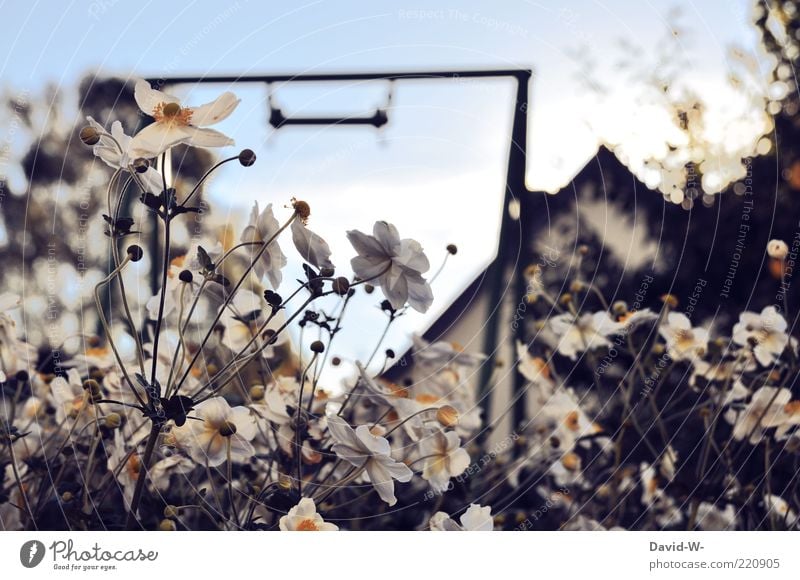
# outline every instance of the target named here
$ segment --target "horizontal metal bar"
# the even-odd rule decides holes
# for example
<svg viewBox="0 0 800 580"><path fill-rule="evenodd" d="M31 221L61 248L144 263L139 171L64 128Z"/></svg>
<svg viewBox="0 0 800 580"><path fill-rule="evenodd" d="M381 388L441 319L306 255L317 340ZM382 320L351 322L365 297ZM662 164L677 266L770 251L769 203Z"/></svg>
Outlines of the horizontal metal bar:
<svg viewBox="0 0 800 580"><path fill-rule="evenodd" d="M531 77L532 69L519 68L515 69L458 70L442 71L374 72L350 73L312 73L261 75L214 75L163 77L148 80L158 85L209 83L216 83L227 84L248 82L257 83L341 81L396 80L443 79L470 78L512 77L520 79L526 79Z"/></svg>

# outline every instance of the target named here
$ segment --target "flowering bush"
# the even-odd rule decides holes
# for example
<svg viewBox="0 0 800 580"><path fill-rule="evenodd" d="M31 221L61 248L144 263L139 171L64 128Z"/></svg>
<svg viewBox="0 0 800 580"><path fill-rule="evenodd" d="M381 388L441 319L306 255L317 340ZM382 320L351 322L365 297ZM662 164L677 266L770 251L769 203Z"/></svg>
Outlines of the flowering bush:
<svg viewBox="0 0 800 580"><path fill-rule="evenodd" d="M517 512L518 528L571 529L797 529L799 501L797 481L800 452L800 397L793 393L798 371L797 340L788 334L785 300L756 312L744 311L729 333L692 322L690 310L682 314L676 297L666 294L658 311L618 302L609 305L592 284L578 276L566 293L552 297L541 283L542 268L532 268L529 301L534 303L534 334L529 345L518 343L518 370L527 381L530 420L520 428L518 456L508 469L513 485L535 490L540 502L533 515ZM786 258L785 243L772 241L767 251L779 266Z"/></svg>
<svg viewBox="0 0 800 580"><path fill-rule="evenodd" d="M516 345L515 369L524 379L525 420L507 435L498 431L483 441L499 417L484 417L470 377L493 361L446 343L414 337L413 364L401 384L370 374L381 344L366 361L342 361L330 354L354 294L380 289L388 325L411 308L424 313L432 305L428 257L419 243L402 237L392 224L378 220L371 234L350 230L352 277L338 276L329 245L313 231L311 207L294 198L285 205L256 203L237 242L196 244L184 256L172 251L173 225L200 210L193 202L210 171L189 191L177 191L164 167L173 146L220 147L234 144L230 138L208 127L233 114L240 100L228 92L209 104L191 107L139 80L135 101L154 122L130 137L118 120L107 128L90 117L79 137L114 171L108 184L105 220L112 266L93 292L104 335L50 374L37 370L37 350L21 339L10 313L21 301L11 294L0 296L0 529L176 529L320 531L363 529L491 530L502 529L789 529L798 527L797 475L800 458L800 401L794 393L798 367L797 341L789 333L787 301L743 313L728 332L694 321L673 296L665 296L657 309L609 302L578 268L568 292L552 297L542 279L544 264L530 268L523 320L531 335ZM146 304L144 321L134 318L122 273L146 257L159 269L160 289ZM139 188L139 200L164 232L158 257L127 240L136 233L134 219L124 214L130 183ZM328 385L325 369L351 362L356 376L341 390ZM320 337L305 348L293 347L288 334L296 327L315 329ZM283 278L291 246L302 260L303 279L292 282ZM785 265L789 247L776 240L767 247L771 259ZM248 149L215 165L236 162L247 168L257 161ZM123 320L132 348L123 349L112 315ZM334 310L321 306L327 296L337 301ZM384 370L395 355L387 350Z"/></svg>

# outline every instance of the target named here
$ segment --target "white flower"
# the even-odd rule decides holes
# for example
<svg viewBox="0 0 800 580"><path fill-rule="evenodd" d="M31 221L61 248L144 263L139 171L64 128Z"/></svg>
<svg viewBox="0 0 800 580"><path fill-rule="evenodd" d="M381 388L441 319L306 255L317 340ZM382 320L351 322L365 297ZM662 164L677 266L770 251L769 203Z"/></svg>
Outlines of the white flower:
<svg viewBox="0 0 800 580"><path fill-rule="evenodd" d="M697 356L702 356L707 350L709 334L707 329L698 327L693 328L689 318L682 313L670 312L665 323L660 326L659 332L666 341L668 354L674 360L682 360L691 359Z"/></svg>
<svg viewBox="0 0 800 580"><path fill-rule="evenodd" d="M534 384L539 384L552 385L552 380L550 370L545 360L539 357L532 357L526 345L522 341L517 341L516 346L518 362L517 369L524 378Z"/></svg>
<svg viewBox="0 0 800 580"><path fill-rule="evenodd" d="M776 259L780 260L784 260L789 253L789 249L787 245L783 240L773 239L768 243L767 248L767 252L770 257Z"/></svg>
<svg viewBox="0 0 800 580"><path fill-rule="evenodd" d="M356 366L361 378L362 384L367 391L367 396L374 396L381 402L390 406L395 406L398 399L405 393L400 390L394 390L386 388L377 382L367 371L360 361L356 361Z"/></svg>
<svg viewBox="0 0 800 580"><path fill-rule="evenodd" d="M166 457L156 462L152 467L148 469L148 479L152 484L155 489L163 493L169 489L170 479L171 475L185 475L191 472L197 465L189 458L177 453Z"/></svg>
<svg viewBox="0 0 800 580"><path fill-rule="evenodd" d="M550 325L554 333L560 337L558 345L558 352L563 355L575 360L578 353L610 345L610 341L606 337L619 331L621 326L612 320L608 312L603 311L592 314L588 313L584 314L577 318L569 313L560 314L550 320Z"/></svg>
<svg viewBox="0 0 800 580"><path fill-rule="evenodd" d="M263 212L259 213L259 206L255 201L251 214L249 223L241 235L241 242L266 242L276 235L280 228L280 224L273 214L272 204L268 204ZM287 259L275 238L264 251L254 265L253 269L260 280L267 276L273 288L277 289L281 283L282 277L281 269L287 264ZM251 253L254 255L261 251L262 246L258 244L251 247Z"/></svg>
<svg viewBox="0 0 800 580"><path fill-rule="evenodd" d="M659 485L658 477L654 467L646 463L642 463L640 467L640 474L642 489L642 504L655 513L655 520L658 525L662 527L674 526L682 521L683 515L673 498L667 494Z"/></svg>
<svg viewBox="0 0 800 580"><path fill-rule="evenodd" d="M467 367L477 367L485 357L482 355L474 355L467 353L461 348L453 343L442 341L438 341L431 344L415 333L412 337L413 344L415 349L413 354L415 362L440 368L452 364Z"/></svg>
<svg viewBox="0 0 800 580"><path fill-rule="evenodd" d="M648 309L642 309L640 310L635 310L627 312L620 317L618 321L624 328L627 332L631 332L639 326L643 324L657 319L658 315Z"/></svg>
<svg viewBox="0 0 800 580"><path fill-rule="evenodd" d="M183 282L180 278L181 271L198 272L203 268L198 259L198 252L199 244L193 243L185 255L178 256L171 260L167 278L163 317L168 317L173 311L179 311L182 302L185 309L184 315L188 313L188 307L193 301L196 288L200 288L196 278L191 282ZM161 293L160 288L146 303L149 318L156 320L160 309ZM221 242L217 242L215 246L206 253L212 261L216 261L223 253Z"/></svg>
<svg viewBox="0 0 800 580"><path fill-rule="evenodd" d="M36 357L36 348L19 339L15 321L8 313L8 311L18 308L22 301L18 295L6 293L0 296L0 371L8 376L20 370L27 369Z"/></svg>
<svg viewBox="0 0 800 580"><path fill-rule="evenodd" d="M779 314L774 306L768 306L762 310L761 315L747 311L740 314L739 322L733 327L733 340L738 344L746 346L751 339L756 343L753 349L754 354L759 363L765 366L772 364L783 352L790 340L786 333L787 321Z"/></svg>
<svg viewBox="0 0 800 580"><path fill-rule="evenodd" d="M229 443L231 459L238 461L247 461L255 452L250 441L254 438L257 428L249 409L242 407L231 408L223 397L214 397L195 406L194 418L190 418L183 426L173 428L172 432L179 447L185 448L195 462L213 467L226 462Z"/></svg>
<svg viewBox="0 0 800 580"><path fill-rule="evenodd" d="M429 525L431 530L436 531L492 531L494 527L490 506L481 506L478 504L472 504L460 518L460 525L453 521L447 513L443 512L438 512L432 516Z"/></svg>
<svg viewBox="0 0 800 580"><path fill-rule="evenodd" d="M331 251L327 243L318 235L313 232L299 219L295 219L291 226L293 243L303 259L307 262L319 269L323 268L334 269L334 266L330 259Z"/></svg>
<svg viewBox="0 0 800 580"><path fill-rule="evenodd" d="M450 478L459 476L469 467L470 458L466 450L462 449L460 439L456 432L452 431L446 433L440 430L420 442L420 455L425 458L422 477L429 482L433 491L440 493L447 489Z"/></svg>
<svg viewBox="0 0 800 580"><path fill-rule="evenodd" d="M313 499L305 497L301 499L297 505L289 510L288 514L280 518L279 525L281 531L336 531L339 529L336 525L324 521L320 514L317 513L315 504Z"/></svg>
<svg viewBox="0 0 800 580"><path fill-rule="evenodd" d="M771 409L764 417L761 422L764 427L769 428L776 428L775 437L778 440L783 440L788 432L793 428L800 424L800 400L788 401L773 413Z"/></svg>
<svg viewBox="0 0 800 580"><path fill-rule="evenodd" d="M530 429L533 433L549 439L554 437L558 442L557 447L558 451L565 454L571 452L580 439L601 432L602 428L596 423L591 420L581 407L574 393L570 390L559 386L555 388L546 384L536 384L531 390L531 414Z"/></svg>
<svg viewBox="0 0 800 580"><path fill-rule="evenodd" d="M141 460L138 452L134 451L130 453L125 444L124 438L120 430L116 430L114 434L114 443L112 452L109 454L107 464L108 470L116 476L117 481L122 488L122 492L126 505L129 506L132 500L137 481L141 473Z"/></svg>
<svg viewBox="0 0 800 580"><path fill-rule="evenodd" d="M724 383L735 377L740 377L744 371L751 371L756 369L756 365L754 361L728 360L723 360L711 363L698 359L693 362L693 372L688 384L693 387L697 384L697 379L701 378L708 382Z"/></svg>
<svg viewBox="0 0 800 580"><path fill-rule="evenodd" d="M236 353L241 351L253 338L256 332L263 326L266 319L265 311L267 311L264 296L240 287L230 303L221 310L219 324L224 330L221 340L222 344ZM277 331L285 322L285 313L281 310L271 318L269 322L262 330L262 337L268 330ZM274 346L282 344L290 339L283 333L278 335L277 342L262 351L264 357L274 356ZM262 346L263 340L258 338L250 347L252 351Z"/></svg>
<svg viewBox="0 0 800 580"><path fill-rule="evenodd" d="M73 368L80 367L87 375L90 369L95 368L103 372L107 372L117 367L117 360L111 348L107 346L90 346L75 354L70 360L64 362L62 366ZM124 332L120 338L127 342L128 337L133 342L133 337Z"/></svg>
<svg viewBox="0 0 800 580"><path fill-rule="evenodd" d="M351 262L352 269L358 277L380 287L393 308L398 309L402 307L408 302L412 308L423 313L427 311L433 300L431 288L422 276L430 267L429 262L420 244L412 239L400 239L397 229L392 225L384 221L374 223L373 237L356 230L347 231L348 238L358 254Z"/></svg>
<svg viewBox="0 0 800 580"><path fill-rule="evenodd" d="M134 159L131 154L131 145L133 138L125 134L119 120L112 123L110 133L90 116L86 119L97 132L100 140L93 148L93 154L114 169L122 169L130 172L130 166ZM143 188L150 193L157 193L163 190L163 180L160 174L152 167L148 167L144 173L135 175L141 180Z"/></svg>
<svg viewBox="0 0 800 580"><path fill-rule="evenodd" d="M363 467L381 499L391 506L395 504L397 500L394 494L394 479L403 482L409 482L414 473L404 464L396 461L390 456L391 448L389 442L385 438L373 435L367 425L362 425L353 430L347 422L337 415L328 416L328 426L331 434L336 442L333 446L333 451L342 459L359 468Z"/></svg>
<svg viewBox="0 0 800 580"><path fill-rule="evenodd" d="M154 118L154 122L135 135L130 145L130 154L135 157L154 157L174 146L182 143L198 147L220 147L234 144L233 140L218 131L204 127L218 123L228 117L238 105L240 101L232 92L225 92L213 102L194 108L182 107L176 97L151 88L150 84L144 80L138 80L135 85L134 96L138 105L143 112Z"/></svg>
<svg viewBox="0 0 800 580"><path fill-rule="evenodd" d="M95 413L95 407L89 400L90 393L84 390L80 375L76 369L68 369L67 378L57 377L52 380L50 387L56 410L56 420L59 424L69 418L78 420L77 431L82 427L94 421Z"/></svg>
<svg viewBox="0 0 800 580"><path fill-rule="evenodd" d="M774 518L775 523L783 524L785 522L787 528L792 528L797 525L799 521L796 513L790 507L786 500L776 495L765 495L764 504L767 509L769 518Z"/></svg>
<svg viewBox="0 0 800 580"><path fill-rule="evenodd" d="M707 531L731 531L736 529L737 525L737 512L732 504L728 504L723 511L711 503L705 502L701 502L698 506L696 519L698 527L702 530Z"/></svg>
<svg viewBox="0 0 800 580"><path fill-rule="evenodd" d="M739 415L736 419L733 431L733 437L737 440L742 440L748 437L751 444L755 445L760 442L766 429L782 424L785 419L785 407L791 399L791 393L788 389L765 386L754 393L749 404Z"/></svg>
<svg viewBox="0 0 800 580"><path fill-rule="evenodd" d="M563 531L608 531L609 529L598 521L581 514L569 520L563 527ZM624 531L624 528L617 526L610 528L611 531Z"/></svg>

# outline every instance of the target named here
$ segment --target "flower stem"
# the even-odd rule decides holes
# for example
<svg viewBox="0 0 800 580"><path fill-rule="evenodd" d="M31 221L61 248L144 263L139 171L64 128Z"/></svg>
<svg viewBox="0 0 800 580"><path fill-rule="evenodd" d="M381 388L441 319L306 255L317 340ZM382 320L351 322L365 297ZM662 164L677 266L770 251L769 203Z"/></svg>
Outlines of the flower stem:
<svg viewBox="0 0 800 580"><path fill-rule="evenodd" d="M158 422L153 422L142 459L141 466L126 523L126 529L133 529L133 524L137 519L137 515L138 509L143 493L145 481L147 477L154 450L161 430L161 426Z"/></svg>

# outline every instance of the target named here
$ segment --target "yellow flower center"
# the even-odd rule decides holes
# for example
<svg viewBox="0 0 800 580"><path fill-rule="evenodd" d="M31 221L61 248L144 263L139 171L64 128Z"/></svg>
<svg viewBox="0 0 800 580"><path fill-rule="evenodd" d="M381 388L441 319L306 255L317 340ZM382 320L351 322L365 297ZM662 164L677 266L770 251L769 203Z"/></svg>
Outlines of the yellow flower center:
<svg viewBox="0 0 800 580"><path fill-rule="evenodd" d="M792 416L800 414L800 399L795 401L791 401L784 406L784 412L789 415Z"/></svg>
<svg viewBox="0 0 800 580"><path fill-rule="evenodd" d="M562 457L562 464L567 470L572 471L577 470L580 466L580 459L578 455L573 452L569 452Z"/></svg>
<svg viewBox="0 0 800 580"><path fill-rule="evenodd" d="M128 460L125 466L126 471L131 480L137 481L141 470L141 462L138 454L132 454Z"/></svg>
<svg viewBox="0 0 800 580"><path fill-rule="evenodd" d="M422 393L415 396L416 401L422 404L434 404L439 401L439 397L435 395L427 393Z"/></svg>
<svg viewBox="0 0 800 580"><path fill-rule="evenodd" d="M687 350L694 345L694 335L690 330L682 329L676 332L676 344L680 350Z"/></svg>
<svg viewBox="0 0 800 580"><path fill-rule="evenodd" d="M193 112L190 108L181 108L178 103L159 103L155 108L152 115L156 122L161 122L173 125L189 125Z"/></svg>
<svg viewBox="0 0 800 580"><path fill-rule="evenodd" d="M77 417L84 406L84 395L79 395L74 398L71 404L69 412L70 417L74 418Z"/></svg>
<svg viewBox="0 0 800 580"><path fill-rule="evenodd" d="M565 418L564 423L568 429L574 432L579 429L579 414L577 410L569 412Z"/></svg>
<svg viewBox="0 0 800 580"><path fill-rule="evenodd" d="M297 526L297 531L320 531L313 519L308 518L301 521Z"/></svg>
<svg viewBox="0 0 800 580"><path fill-rule="evenodd" d="M93 348L89 348L85 350L85 356L92 356L101 357L105 355L109 352L107 347L94 347Z"/></svg>

